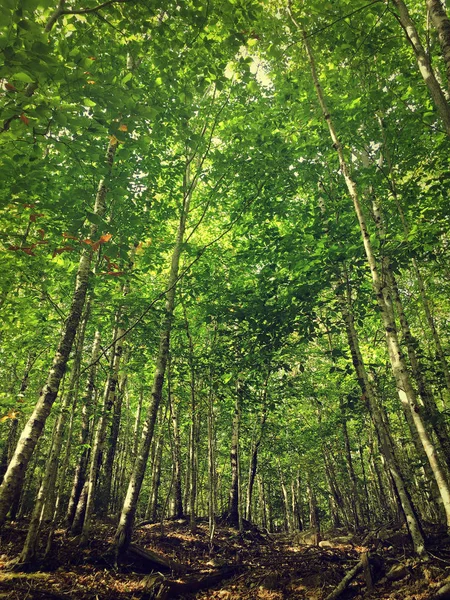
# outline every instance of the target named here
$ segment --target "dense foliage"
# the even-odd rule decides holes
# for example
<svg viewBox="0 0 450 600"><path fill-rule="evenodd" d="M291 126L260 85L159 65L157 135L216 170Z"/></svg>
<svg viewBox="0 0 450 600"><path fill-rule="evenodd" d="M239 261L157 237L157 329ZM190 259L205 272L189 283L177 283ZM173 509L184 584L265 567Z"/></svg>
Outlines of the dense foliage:
<svg viewBox="0 0 450 600"><path fill-rule="evenodd" d="M174 514L198 516L226 515L240 527L246 518L272 530L367 524L406 514L389 460L394 460L420 521L450 524L446 496L450 479L449 404L449 137L443 114L422 77L418 57L401 19L404 4L398 1L285 3L267 0L153 1L112 0L98 5L92 0L4 0L0 30L0 148L0 265L0 433L5 495L8 463L23 470L23 482L0 511L0 519L31 516L40 497L36 529L61 522L74 528L68 502L82 470L75 506L83 504L83 481L90 481L94 515L126 516L132 480L139 491L129 514L155 521ZM427 14L433 2L408 0L408 10L448 107L446 63L439 32ZM405 399L396 371L382 306L392 318L414 395ZM23 440L35 437L26 462L15 448L24 426ZM353 323L366 375L360 375L348 321ZM49 407L49 416L34 412L40 394ZM82 276L87 280L76 314L74 301ZM380 288L374 279L367 245L375 258ZM118 547L129 543L129 532L117 534ZM42 434L33 431L33 419L46 424ZM326 115L317 92L318 83L327 104ZM35 555L35 538L22 559ZM392 441L393 457L384 449L387 438ZM143 459L142 486L139 482L139 456ZM363 245L361 217L368 227ZM349 180L359 192L357 205Z"/></svg>

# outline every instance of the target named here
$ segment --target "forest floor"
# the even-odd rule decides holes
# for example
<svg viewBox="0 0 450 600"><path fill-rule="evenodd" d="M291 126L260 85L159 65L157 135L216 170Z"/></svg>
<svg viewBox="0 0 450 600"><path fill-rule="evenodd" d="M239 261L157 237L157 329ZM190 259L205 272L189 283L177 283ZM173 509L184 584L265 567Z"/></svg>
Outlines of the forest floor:
<svg viewBox="0 0 450 600"><path fill-rule="evenodd" d="M5 529L0 539L0 597L12 600L60 600L64 599L95 600L148 600L154 598L192 598L215 600L253 599L270 600L293 599L323 600L330 594L367 551L374 562L371 575L373 586L371 592L367 586L367 571L356 576L339 598L343 600L356 599L425 600L450 598L450 559L450 537L429 532L428 547L432 556L426 564L415 561L405 532L384 527L371 533L367 531L343 538L343 531L323 533L321 547L300 543L301 535L266 534L254 528L240 534L237 530L224 525L217 525L213 546L210 550L207 524L200 523L195 535L190 532L188 521L164 521L163 529L158 525L147 525L137 529L133 540L136 545L156 553L180 567L178 574L156 569L152 576L149 562L135 556L125 557L116 568L109 552L114 529L109 523L97 526L91 543L83 548L61 530L56 533L51 562L32 572L22 573L10 571L11 561L19 554L27 531L22 523ZM202 581L207 588L189 595L179 582ZM155 582L172 582L172 588L155 587ZM207 578L215 574L220 580L214 585Z"/></svg>

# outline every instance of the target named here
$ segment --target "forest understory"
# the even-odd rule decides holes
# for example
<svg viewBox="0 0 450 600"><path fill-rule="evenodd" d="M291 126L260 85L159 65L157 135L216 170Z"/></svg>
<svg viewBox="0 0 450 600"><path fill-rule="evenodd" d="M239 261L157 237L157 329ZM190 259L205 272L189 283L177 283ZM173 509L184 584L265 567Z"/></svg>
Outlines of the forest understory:
<svg viewBox="0 0 450 600"><path fill-rule="evenodd" d="M80 548L79 539L70 537L62 530L56 531L53 552L49 561L25 572L15 572L14 563L26 535L26 523L13 524L4 530L0 540L3 553L0 557L0 597L12 600L126 600L145 600L179 598L192 598L216 600L252 599L271 600L379 599L400 600L444 600L450 598L450 537L444 531L427 530L429 561L418 561L412 557L413 550L404 527L391 523L372 529L351 533L343 529L326 531L319 538L318 544L309 530L292 534L267 532L249 525L242 532L223 523L218 523L214 542L210 544L207 524L199 522L195 533L191 533L188 520L180 519L145 525L137 529L132 550L116 563L111 551L114 529L110 523L97 524L87 545ZM342 582L364 558L368 557L368 567L359 569L344 587ZM152 563L152 559L161 560L161 564ZM145 556L145 551L157 554Z"/></svg>
<svg viewBox="0 0 450 600"><path fill-rule="evenodd" d="M198 598L445 600L450 594L450 17L445 0L75 0L0 0L0 597L15 600L84 600Z"/></svg>

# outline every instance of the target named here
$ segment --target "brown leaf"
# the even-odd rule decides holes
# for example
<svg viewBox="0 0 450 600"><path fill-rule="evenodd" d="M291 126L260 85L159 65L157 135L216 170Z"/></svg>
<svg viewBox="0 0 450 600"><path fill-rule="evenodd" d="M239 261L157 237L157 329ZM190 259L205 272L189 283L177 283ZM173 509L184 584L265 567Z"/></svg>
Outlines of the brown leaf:
<svg viewBox="0 0 450 600"><path fill-rule="evenodd" d="M66 247L59 248L54 250L52 254L53 257L62 253L66 251L72 251L74 248L71 246L64 246Z"/></svg>
<svg viewBox="0 0 450 600"><path fill-rule="evenodd" d="M29 120L23 112L20 116L20 118L28 127L29 125Z"/></svg>

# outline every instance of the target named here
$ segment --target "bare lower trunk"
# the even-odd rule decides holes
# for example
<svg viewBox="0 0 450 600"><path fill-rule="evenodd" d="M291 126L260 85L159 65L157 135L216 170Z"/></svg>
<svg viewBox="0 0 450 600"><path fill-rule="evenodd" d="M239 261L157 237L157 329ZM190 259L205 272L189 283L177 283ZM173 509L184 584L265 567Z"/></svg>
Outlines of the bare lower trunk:
<svg viewBox="0 0 450 600"><path fill-rule="evenodd" d="M81 539L82 543L86 543L89 538L94 510L95 495L95 491L98 486L98 481L102 454L104 450L107 422L116 398L117 390L118 371L122 352L122 346L118 347L116 343L113 347L113 351L110 362L109 374L105 386L102 404L94 436L90 457L89 470L87 480L87 499ZM119 317L120 316L116 315L116 325L113 331L113 341L124 331L117 324Z"/></svg>
<svg viewBox="0 0 450 600"><path fill-rule="evenodd" d="M79 329L75 355L69 385L69 389L62 403L60 413L55 423L52 435L52 443L46 463L44 475L34 504L32 516L29 525L27 535L19 560L20 564L27 565L35 560L40 528L43 521L51 522L54 514L56 499L56 483L58 475L59 462L64 436L65 423L69 410L73 413L76 405L79 374L86 327L90 309L88 301L82 323Z"/></svg>
<svg viewBox="0 0 450 600"><path fill-rule="evenodd" d="M0 463L0 484L2 481L15 450L17 443L17 439L19 420L17 417L10 420L7 439L5 444ZM18 399L22 401L24 393L28 387L29 376L34 360L34 355L30 353L28 357L24 373L21 382L18 395Z"/></svg>
<svg viewBox="0 0 450 600"><path fill-rule="evenodd" d="M173 461L173 480L173 517L178 519L183 516L182 485L181 475L182 477L181 460L181 450L180 435L178 423L177 407L174 404L170 383L170 375L168 378L168 401L172 425L173 439L172 447Z"/></svg>
<svg viewBox="0 0 450 600"><path fill-rule="evenodd" d="M262 401L263 405L261 415L258 433L253 443L249 465L249 474L246 498L246 507L245 516L248 521L251 521L252 500L254 483L257 471L258 457L258 452L263 438L265 425L267 417L267 388L270 375L270 370L264 383L264 387Z"/></svg>
<svg viewBox="0 0 450 600"><path fill-rule="evenodd" d="M160 432L156 444L153 463L152 465L151 488L149 499L145 516L145 519L153 522L157 522L158 506L158 498L161 479L161 464L163 445L163 435L164 421L162 421L160 427Z"/></svg>
<svg viewBox="0 0 450 600"><path fill-rule="evenodd" d="M309 526L311 531L314 535L314 542L316 546L319 542L320 534L320 522L317 501L315 491L311 481L309 473L308 472L307 479L307 491L309 507Z"/></svg>

